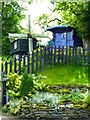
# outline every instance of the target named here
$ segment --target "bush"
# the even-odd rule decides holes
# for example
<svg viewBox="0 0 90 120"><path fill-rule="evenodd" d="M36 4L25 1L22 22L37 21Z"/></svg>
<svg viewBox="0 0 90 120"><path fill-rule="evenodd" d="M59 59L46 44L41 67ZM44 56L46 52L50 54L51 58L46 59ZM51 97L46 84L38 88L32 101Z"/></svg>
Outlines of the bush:
<svg viewBox="0 0 90 120"><path fill-rule="evenodd" d="M23 96L28 96L28 93L32 90L34 86L33 81L33 77L30 73L29 76L26 70L25 70L21 79L20 92L22 97Z"/></svg>

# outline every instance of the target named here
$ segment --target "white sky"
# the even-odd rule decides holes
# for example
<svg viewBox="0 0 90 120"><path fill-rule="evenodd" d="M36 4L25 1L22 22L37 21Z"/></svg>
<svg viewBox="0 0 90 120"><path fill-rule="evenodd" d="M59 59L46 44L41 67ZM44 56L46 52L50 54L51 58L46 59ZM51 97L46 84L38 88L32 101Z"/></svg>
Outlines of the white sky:
<svg viewBox="0 0 90 120"><path fill-rule="evenodd" d="M27 14L26 16L26 20L23 20L21 24L24 28L25 27L28 25L28 14L30 14L31 16L31 30L32 28L34 32L40 34L43 32L40 28L39 26L34 26L33 21L36 17L42 15L44 13L50 14L52 12L48 9L49 8L47 7L52 8L52 5L50 4L50 0L37 0L37 4L35 0L31 5L26 4L28 3L26 2L23 3L23 5L20 1L20 5L21 3L24 7L27 6L28 10L26 14Z"/></svg>

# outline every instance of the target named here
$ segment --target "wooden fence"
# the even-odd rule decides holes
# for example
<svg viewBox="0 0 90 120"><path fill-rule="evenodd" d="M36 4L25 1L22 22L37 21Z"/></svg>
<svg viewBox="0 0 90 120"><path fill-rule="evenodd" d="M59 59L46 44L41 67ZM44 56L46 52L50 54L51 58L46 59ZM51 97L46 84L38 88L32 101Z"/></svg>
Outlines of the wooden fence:
<svg viewBox="0 0 90 120"><path fill-rule="evenodd" d="M6 75L12 73L18 73L20 75L22 72L22 70L25 66L26 68L28 72L29 73L27 74L32 73L35 71L41 70L42 67L46 68L45 67L48 65L54 65L58 63L65 64L82 64L86 65L84 64L89 64L89 48L85 49L84 47L82 48L80 47L76 48L69 46L68 45L65 49L64 46L61 48L60 49L60 45L57 50L55 45L54 49L52 45L52 47L47 47L49 48L43 47L43 48L41 47L33 51L32 51L31 55L29 52L28 54L23 56L23 57L18 59L14 58L14 60L10 60L9 62L5 61L7 62L2 63L2 67L1 68L3 73L4 71Z"/></svg>

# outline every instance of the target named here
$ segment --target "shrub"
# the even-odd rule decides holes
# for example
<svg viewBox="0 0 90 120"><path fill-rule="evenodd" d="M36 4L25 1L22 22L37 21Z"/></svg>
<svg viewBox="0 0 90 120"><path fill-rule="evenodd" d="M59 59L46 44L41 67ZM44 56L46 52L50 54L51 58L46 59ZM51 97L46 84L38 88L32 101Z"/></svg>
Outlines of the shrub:
<svg viewBox="0 0 90 120"><path fill-rule="evenodd" d="M30 73L29 76L26 70L25 70L21 79L20 92L22 97L23 96L28 96L29 91L31 91L32 90L34 86L33 81L33 77Z"/></svg>

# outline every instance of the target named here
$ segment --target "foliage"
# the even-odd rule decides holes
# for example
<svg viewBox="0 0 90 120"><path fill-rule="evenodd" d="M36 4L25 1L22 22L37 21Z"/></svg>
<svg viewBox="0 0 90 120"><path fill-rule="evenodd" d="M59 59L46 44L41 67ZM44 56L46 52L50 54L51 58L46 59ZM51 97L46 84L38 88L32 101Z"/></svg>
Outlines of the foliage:
<svg viewBox="0 0 90 120"><path fill-rule="evenodd" d="M30 73L29 76L26 70L25 70L21 79L20 92L22 97L23 96L27 96L30 90L31 91L32 90L34 86L33 81L33 77Z"/></svg>
<svg viewBox="0 0 90 120"><path fill-rule="evenodd" d="M21 79L21 75L20 77L15 73L13 74L11 74L7 77L9 77L9 80L6 85L7 86L7 90L10 94L11 99L13 99L17 97L20 97L20 89Z"/></svg>
<svg viewBox="0 0 90 120"><path fill-rule="evenodd" d="M90 23L90 8L89 10L90 6L89 2L81 1L82 2L78 1L80 2L76 1L75 2L69 1L63 2L56 0L51 0L51 2L53 5L54 6L52 10L51 9L52 13L53 14L47 15L48 14L43 14L37 18L36 23L36 24L40 24L38 25L42 27L40 28L44 28L44 29L49 26L54 25L56 25L56 22L59 26L61 23L61 25L65 24L64 25L66 24L74 28L76 28L76 29L78 32L79 36L82 36L85 40L89 40L90 35L89 30L88 24ZM53 24L50 23L54 22L53 23Z"/></svg>
<svg viewBox="0 0 90 120"><path fill-rule="evenodd" d="M9 55L10 47L10 42L8 37L8 33L18 33L22 32L22 27L20 25L20 21L24 18L24 14L22 14L23 9L24 10L22 7L21 8L17 2L2 2L2 53L5 57L5 55Z"/></svg>

